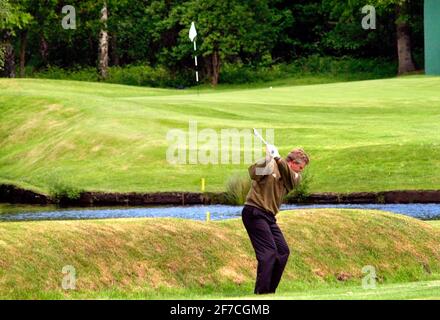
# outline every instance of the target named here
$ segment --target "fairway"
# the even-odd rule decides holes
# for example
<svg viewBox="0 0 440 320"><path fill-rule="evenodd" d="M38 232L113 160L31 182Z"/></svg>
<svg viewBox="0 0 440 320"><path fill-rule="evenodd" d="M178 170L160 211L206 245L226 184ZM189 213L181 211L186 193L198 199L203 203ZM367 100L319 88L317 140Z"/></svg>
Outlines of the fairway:
<svg viewBox="0 0 440 320"><path fill-rule="evenodd" d="M172 191L200 191L200 178L206 178L206 191L222 191L230 175L246 172L247 164L207 165L174 165L167 162L166 151L169 146L165 136L170 129L177 128L187 131L189 121L197 121L199 129L211 128L218 132L223 128L274 128L275 142L283 156L293 147L301 146L311 154L311 174L310 191L319 192L379 191L398 189L438 189L440 182L440 78L412 76L393 79L252 89L203 89L198 95L195 90L169 90L94 83L52 80L18 79L0 79L0 183L9 183L48 193L55 183L86 190L129 192Z"/></svg>

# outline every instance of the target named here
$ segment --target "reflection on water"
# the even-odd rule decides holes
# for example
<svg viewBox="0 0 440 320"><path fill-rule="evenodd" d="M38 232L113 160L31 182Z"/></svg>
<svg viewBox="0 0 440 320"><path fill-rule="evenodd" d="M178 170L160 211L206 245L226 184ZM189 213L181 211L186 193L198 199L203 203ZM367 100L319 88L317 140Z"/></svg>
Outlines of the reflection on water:
<svg viewBox="0 0 440 320"><path fill-rule="evenodd" d="M166 217L181 218L199 220L205 220L207 211L209 211L212 220L220 220L240 217L242 206L210 205L154 207L145 207L139 208L127 207L97 208L58 208L54 206L39 206L0 204L0 221L48 220L89 219L122 218L161 217ZM282 210L290 209L317 208L337 208L366 209L383 210L406 215L425 220L430 219L440 219L440 204L361 204L357 205L309 205L305 206L291 205L283 205Z"/></svg>

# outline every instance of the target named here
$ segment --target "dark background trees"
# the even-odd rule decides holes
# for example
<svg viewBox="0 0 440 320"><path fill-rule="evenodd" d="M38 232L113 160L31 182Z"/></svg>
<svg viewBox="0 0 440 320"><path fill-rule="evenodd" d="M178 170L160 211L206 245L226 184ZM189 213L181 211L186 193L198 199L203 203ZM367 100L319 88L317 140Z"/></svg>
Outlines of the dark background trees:
<svg viewBox="0 0 440 320"><path fill-rule="evenodd" d="M377 30L364 30L361 25L362 16L361 8L367 3L359 0L192 0L0 0L0 40L3 48L0 52L0 64L3 60L3 77L25 76L26 66L38 71L51 66L66 68L97 67L96 73L103 79L107 78L107 66L146 65L153 67L161 66L172 74L184 73L193 69L193 47L187 36L191 21L195 21L198 32L197 42L201 74L202 78L214 85L221 81L221 70L225 63L255 66L294 62L296 59L311 55L363 58L385 58L397 61L399 66L396 72L400 74L413 71L421 67L423 48L423 0L373 0L368 2L377 8ZM71 4L76 10L76 29L62 29L61 22L63 16L62 7Z"/></svg>

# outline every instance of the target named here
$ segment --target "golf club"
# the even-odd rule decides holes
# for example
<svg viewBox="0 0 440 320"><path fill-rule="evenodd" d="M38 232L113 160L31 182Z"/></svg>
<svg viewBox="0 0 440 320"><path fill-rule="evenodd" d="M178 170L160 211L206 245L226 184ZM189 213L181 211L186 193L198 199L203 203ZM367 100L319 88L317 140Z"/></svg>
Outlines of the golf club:
<svg viewBox="0 0 440 320"><path fill-rule="evenodd" d="M274 145L268 143L260 134L254 127L253 129L254 135L260 139L264 144L266 147L266 151L270 156L274 158L277 157L279 158L280 157L279 153L277 149Z"/></svg>
<svg viewBox="0 0 440 320"><path fill-rule="evenodd" d="M256 128L253 128L253 132L256 137L257 137L267 146L268 144L265 140L259 133Z"/></svg>

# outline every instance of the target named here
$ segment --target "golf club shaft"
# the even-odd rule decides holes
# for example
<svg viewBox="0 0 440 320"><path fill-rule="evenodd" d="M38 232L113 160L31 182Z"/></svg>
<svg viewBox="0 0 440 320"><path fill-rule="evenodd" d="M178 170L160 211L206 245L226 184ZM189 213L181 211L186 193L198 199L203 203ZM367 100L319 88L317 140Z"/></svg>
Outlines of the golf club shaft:
<svg viewBox="0 0 440 320"><path fill-rule="evenodd" d="M253 129L254 135L260 139L265 145L269 145L268 144L265 140L254 127Z"/></svg>

